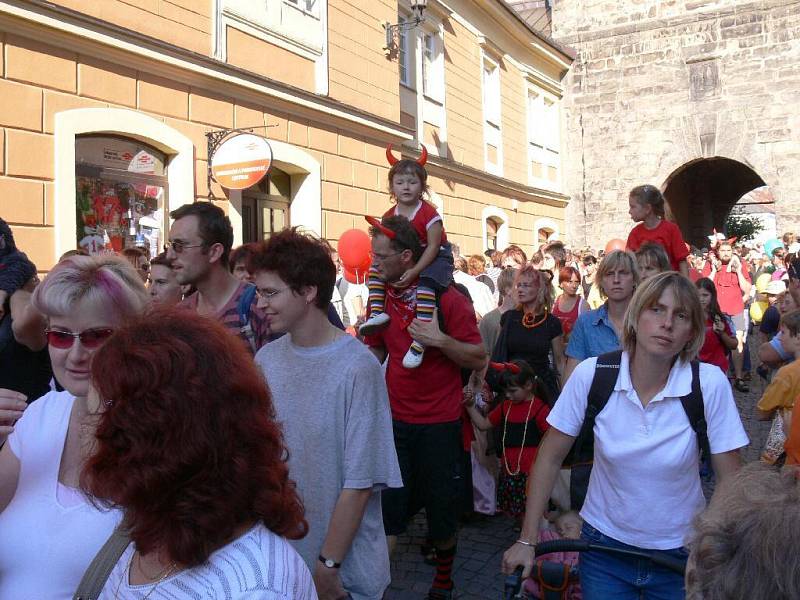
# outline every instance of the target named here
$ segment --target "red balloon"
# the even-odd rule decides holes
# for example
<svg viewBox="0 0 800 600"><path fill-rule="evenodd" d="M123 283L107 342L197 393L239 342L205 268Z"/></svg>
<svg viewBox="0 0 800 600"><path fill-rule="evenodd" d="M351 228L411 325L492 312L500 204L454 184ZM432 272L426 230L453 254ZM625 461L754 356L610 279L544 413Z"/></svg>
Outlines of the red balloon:
<svg viewBox="0 0 800 600"><path fill-rule="evenodd" d="M371 243L369 235L365 231L358 229L351 229L344 232L340 237L338 243L338 253L343 266L352 271L363 271L368 270L371 263L370 253L371 249Z"/></svg>
<svg viewBox="0 0 800 600"><path fill-rule="evenodd" d="M615 250L620 250L624 251L626 248L626 241L619 239L613 239L608 241L605 247L605 253L607 254Z"/></svg>
<svg viewBox="0 0 800 600"><path fill-rule="evenodd" d="M368 276L368 269L359 269L351 270L345 267L343 271L344 277L347 282L354 284L365 284Z"/></svg>

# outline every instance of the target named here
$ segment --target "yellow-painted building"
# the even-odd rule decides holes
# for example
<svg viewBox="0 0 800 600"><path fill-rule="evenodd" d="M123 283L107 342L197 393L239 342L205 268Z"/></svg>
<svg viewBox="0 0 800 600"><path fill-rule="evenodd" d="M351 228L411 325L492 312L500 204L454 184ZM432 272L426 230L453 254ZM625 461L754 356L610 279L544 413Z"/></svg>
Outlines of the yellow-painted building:
<svg viewBox="0 0 800 600"><path fill-rule="evenodd" d="M12 225L18 244L45 271L61 253L77 247L148 245L153 253L162 247L170 209L208 196L208 132L251 127L269 139L274 159L271 174L249 190L227 191L213 183L211 192L232 218L237 243L259 239L288 224L305 226L334 242L349 227L366 228L363 214L381 215L389 206L385 146L391 142L407 156L418 156L420 140L428 147L431 199L442 211L449 238L468 254L516 243L528 250L563 231L566 196L562 193L559 104L562 79L572 60L570 52L530 29L502 0L429 0L421 25L387 36L384 25L413 20L413 8L403 0L53 0L0 0L0 215Z"/></svg>

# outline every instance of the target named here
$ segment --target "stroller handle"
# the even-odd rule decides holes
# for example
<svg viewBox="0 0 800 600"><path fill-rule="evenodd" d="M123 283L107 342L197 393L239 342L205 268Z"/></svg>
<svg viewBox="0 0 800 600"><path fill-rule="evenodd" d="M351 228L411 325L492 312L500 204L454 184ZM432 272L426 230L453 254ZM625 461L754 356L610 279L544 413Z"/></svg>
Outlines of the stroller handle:
<svg viewBox="0 0 800 600"><path fill-rule="evenodd" d="M615 547L583 540L555 540L536 544L535 549L536 557L547 554L559 552L583 552L591 550L648 560L655 564L683 575L687 566L685 561L659 552Z"/></svg>

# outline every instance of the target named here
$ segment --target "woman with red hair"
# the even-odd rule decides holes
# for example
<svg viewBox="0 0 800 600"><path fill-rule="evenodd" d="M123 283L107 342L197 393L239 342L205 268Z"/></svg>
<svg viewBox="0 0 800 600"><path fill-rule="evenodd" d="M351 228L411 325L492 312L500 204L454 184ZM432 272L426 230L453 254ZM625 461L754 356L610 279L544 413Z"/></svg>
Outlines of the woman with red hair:
<svg viewBox="0 0 800 600"><path fill-rule="evenodd" d="M559 288L563 291L555 300L552 313L561 322L565 349L568 341L569 335L579 316L590 309L588 303L577 294L581 284L581 276L578 270L570 265L560 268L558 275ZM556 357L559 373L565 373L566 355L562 352L560 356Z"/></svg>
<svg viewBox="0 0 800 600"><path fill-rule="evenodd" d="M219 324L189 311L163 309L118 328L91 365L94 392L104 408L98 418L95 449L82 471L81 484L97 505L123 509L123 525L132 542L123 551L106 582L100 598L224 598L317 599L308 568L284 538L302 538L307 530L302 504L288 473L287 453L266 383L243 344Z"/></svg>

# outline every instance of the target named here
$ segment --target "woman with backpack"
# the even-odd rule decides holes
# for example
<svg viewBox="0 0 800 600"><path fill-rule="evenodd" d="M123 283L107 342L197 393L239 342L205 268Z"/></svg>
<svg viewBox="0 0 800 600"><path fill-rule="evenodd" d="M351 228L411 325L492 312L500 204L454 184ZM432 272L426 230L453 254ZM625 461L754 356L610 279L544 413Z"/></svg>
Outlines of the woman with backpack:
<svg viewBox="0 0 800 600"><path fill-rule="evenodd" d="M520 538L504 555L503 570L509 574L522 565L526 577L532 567L538 526L560 467L584 427L593 380L610 371L613 386L599 404L593 395L592 405L600 409L594 420L589 416L594 443L594 461L585 502L580 514L584 521L581 539L601 544L667 554L685 560L687 553L684 547L693 518L706 507L698 473L701 448L707 445L720 487L741 466L737 450L748 443L726 376L714 365L692 364L703 341L706 319L693 283L677 273L670 272L651 277L635 291L622 327L623 350L614 365L607 355L582 361L572 374L547 420L551 426L541 444L529 484L525 521ZM683 577L649 562L590 550L581 556L580 577L585 600L614 599L684 599Z"/></svg>

